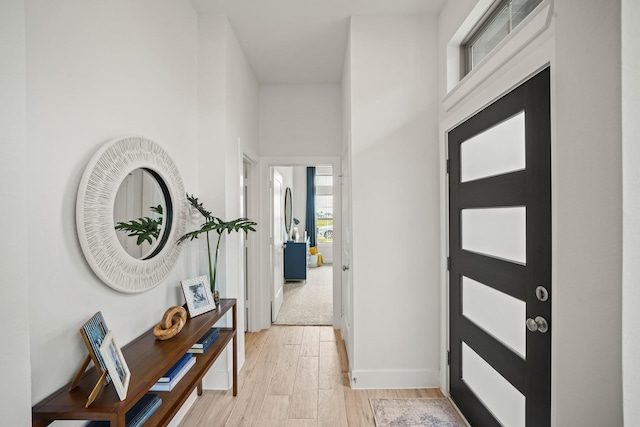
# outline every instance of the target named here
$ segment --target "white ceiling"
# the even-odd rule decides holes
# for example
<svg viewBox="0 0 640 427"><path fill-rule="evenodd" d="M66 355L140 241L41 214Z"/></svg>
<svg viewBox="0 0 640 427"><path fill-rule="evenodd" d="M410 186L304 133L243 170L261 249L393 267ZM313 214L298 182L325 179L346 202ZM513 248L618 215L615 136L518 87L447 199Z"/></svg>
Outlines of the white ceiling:
<svg viewBox="0 0 640 427"><path fill-rule="evenodd" d="M358 15L391 15L438 14L445 0L190 0L198 14L219 14L227 16L259 83L270 84L336 83L341 81L348 31L349 16Z"/></svg>

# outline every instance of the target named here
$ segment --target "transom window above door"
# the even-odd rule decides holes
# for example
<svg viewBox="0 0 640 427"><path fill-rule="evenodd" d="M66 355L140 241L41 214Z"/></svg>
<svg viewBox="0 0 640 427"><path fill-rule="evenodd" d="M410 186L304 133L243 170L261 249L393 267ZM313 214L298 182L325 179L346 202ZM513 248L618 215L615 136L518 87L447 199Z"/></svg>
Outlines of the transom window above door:
<svg viewBox="0 0 640 427"><path fill-rule="evenodd" d="M470 32L461 45L461 61L462 67L461 74L462 78L478 65L503 40L543 1L541 0L497 0L491 6L475 26Z"/></svg>

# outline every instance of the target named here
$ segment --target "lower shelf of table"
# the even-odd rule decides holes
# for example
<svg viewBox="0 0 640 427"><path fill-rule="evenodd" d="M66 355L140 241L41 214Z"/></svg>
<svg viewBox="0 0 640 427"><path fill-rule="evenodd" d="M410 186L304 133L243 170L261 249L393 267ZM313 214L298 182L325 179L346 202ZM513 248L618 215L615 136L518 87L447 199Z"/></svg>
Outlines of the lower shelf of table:
<svg viewBox="0 0 640 427"><path fill-rule="evenodd" d="M166 426L176 414L187 399L198 385L201 385L202 378L208 371L218 357L224 350L235 334L235 331L223 329L217 341L204 354L195 354L197 360L195 364L180 381L173 390L166 392L151 392L158 394L162 400L162 404L145 424L150 426Z"/></svg>

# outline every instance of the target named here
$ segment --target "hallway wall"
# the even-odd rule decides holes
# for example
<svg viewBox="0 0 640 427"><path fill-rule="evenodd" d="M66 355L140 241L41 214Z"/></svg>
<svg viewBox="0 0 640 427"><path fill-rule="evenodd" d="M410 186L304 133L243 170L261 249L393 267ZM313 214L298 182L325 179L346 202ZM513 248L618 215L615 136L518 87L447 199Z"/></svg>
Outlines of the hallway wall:
<svg viewBox="0 0 640 427"><path fill-rule="evenodd" d="M241 217L241 181L244 155L256 160L258 148L258 84L227 17L219 15L200 15L198 19L198 156L197 163L198 179L197 194L202 202L214 215L227 220ZM244 275L243 261L244 257L243 243L244 232L225 234L221 241L217 272L217 287L222 297L238 298L238 313L244 313ZM231 348L216 362L203 381L205 388L227 388L231 381ZM199 262L201 274L207 274L208 263L206 245L206 239L200 239L189 244L199 249ZM241 335L238 343L239 367L244 362L244 340ZM244 330L245 316L239 315L238 320L238 330ZM249 233L249 239L256 239L255 233ZM200 215L196 214L195 218L200 221ZM193 227L197 226L202 222L196 222Z"/></svg>
<svg viewBox="0 0 640 427"><path fill-rule="evenodd" d="M189 3L116 0L105 3L92 2L31 0L26 3L26 58L27 156L31 173L27 176L28 209L22 213L30 224L40 225L28 228L28 263L29 305L22 307L30 318L32 404L68 382L87 353L77 330L95 313L101 310L109 328L113 330L119 344L123 345L155 324L169 306L183 303L179 281L197 274L197 259L191 255L196 246L185 245L176 266L163 283L151 290L138 294L123 294L110 289L97 278L84 259L77 237L75 221L75 200L79 181L88 160L105 141L121 135L142 135L154 140L169 153L181 174L186 188L193 189L197 181L193 160L197 155L197 17Z"/></svg>
<svg viewBox="0 0 640 427"><path fill-rule="evenodd" d="M5 302L3 309L5 320L0 357L0 365L12 368L4 370L3 377L5 384L0 390L0 411L3 423L12 426L29 425L31 420L30 344L29 339L30 320L28 307L29 303L28 269L27 256L28 250L25 232L29 225L27 218L27 184L30 168L27 158L26 139L26 88L25 5L23 0L10 0L0 3L0 53L2 60L0 71L0 181L0 233L2 240L0 247L0 259L3 283L0 287L0 301Z"/></svg>
<svg viewBox="0 0 640 427"><path fill-rule="evenodd" d="M640 162L640 100L640 85L637 77L640 73L640 25L640 3L635 0L622 0L622 41L622 131L623 153L623 306L623 404L625 425L633 425L640 417L640 364L637 357L640 352L640 337L637 333L640 329L640 287L637 280L640 275L640 223L639 217L640 207L640 174L638 166Z"/></svg>
<svg viewBox="0 0 640 427"><path fill-rule="evenodd" d="M353 351L350 355L352 388L403 388L439 386L440 301L439 240L437 112L437 20L433 17L420 16L394 17L356 16L352 18L347 74L348 82L352 147L351 159L353 252L351 263L353 294ZM388 348L400 351L380 351L381 341Z"/></svg>
<svg viewBox="0 0 640 427"><path fill-rule="evenodd" d="M622 425L622 368L621 364L622 254L622 197L621 94L620 1L601 0L586 2L578 0L557 0L556 8L555 64L557 68L555 82L556 112L552 119L556 124L555 143L555 196L553 202L556 206L554 282L555 292L554 312L555 324L553 345L554 425ZM599 319L591 328L583 329L585 319Z"/></svg>
<svg viewBox="0 0 640 427"><path fill-rule="evenodd" d="M259 153L261 157L287 156L296 157L316 156L325 157L340 155L341 141L341 114L342 110L340 84L309 84L307 85L259 85Z"/></svg>

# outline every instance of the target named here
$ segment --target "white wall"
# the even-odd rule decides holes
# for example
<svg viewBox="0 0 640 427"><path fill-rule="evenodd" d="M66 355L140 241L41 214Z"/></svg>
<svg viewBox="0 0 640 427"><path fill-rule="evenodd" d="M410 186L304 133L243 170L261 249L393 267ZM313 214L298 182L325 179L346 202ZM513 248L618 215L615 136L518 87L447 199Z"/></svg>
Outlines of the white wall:
<svg viewBox="0 0 640 427"><path fill-rule="evenodd" d="M257 82L227 18L219 15L201 15L198 20L199 61L198 66L198 103L199 127L198 194L205 206L217 216L230 221L241 216L241 207L243 155L253 158L257 157L258 131ZM217 273L217 287L222 297L238 298L238 330L244 330L243 232L239 233L225 234L221 242ZM227 353L216 362L203 382L205 388L228 388L230 384L230 348ZM244 359L244 337L240 333L238 343L238 365L242 366ZM206 267L206 246L201 242L202 254L201 265ZM252 232L249 238L255 238Z"/></svg>
<svg viewBox="0 0 640 427"><path fill-rule="evenodd" d="M601 0L586 2L575 0L556 0L556 22L555 55L556 79L553 83L556 109L552 121L556 123L555 141L554 182L556 214L554 256L554 324L553 355L554 425L622 425L621 316L622 202L621 180L620 9L620 1ZM584 329L583 319L598 319L593 326Z"/></svg>
<svg viewBox="0 0 640 427"><path fill-rule="evenodd" d="M552 425L622 425L621 328L621 218L620 39L620 11L618 2L597 0L586 3L575 0L556 0L542 20L543 26L530 31L521 30L512 41L528 33L529 42L515 48L513 42L503 43L502 50L447 94L447 45L475 3L468 0L456 0L447 3L440 16L439 42L441 110L440 109L443 231L446 226L446 184L444 170L444 138L447 130L513 87L547 64L551 65L552 109L552 285ZM446 255L446 234L442 235L442 263ZM598 319L586 329L581 321L585 319Z"/></svg>
<svg viewBox="0 0 640 427"><path fill-rule="evenodd" d="M25 16L23 0L9 0L0 4L0 53L3 65L0 69L0 182L4 184L0 189L0 234L4 243L0 246L0 261L3 274L3 284L0 288L0 301L4 302L5 319L8 323L4 329L2 349L0 353L0 364L6 367L4 375L5 386L0 390L0 410L4 424L15 426L30 425L31 416L30 350L29 333L30 324L29 311L29 276L27 260L27 241L25 233L29 225L27 218L27 171L29 166L26 156L26 121Z"/></svg>
<svg viewBox="0 0 640 427"><path fill-rule="evenodd" d="M257 81L232 28L227 19L226 26L226 126L225 203L225 220L232 220L242 216L241 199L243 192L243 156L256 160L258 151L258 86ZM244 231L225 235L225 243L221 248L226 258L221 282L226 290L225 296L238 299L238 331L245 331L245 322L244 255ZM245 347L244 334L240 333L238 341L238 368L244 364ZM200 186L218 185L213 182L200 182ZM255 233L249 233L249 238L252 242L256 237ZM231 357L231 345L226 352ZM231 386L230 383L221 387L225 389ZM229 364L227 372L232 372Z"/></svg>
<svg viewBox="0 0 640 427"><path fill-rule="evenodd" d="M218 216L231 219L240 216L242 156L257 157L257 82L225 17L197 17L189 3L139 1L135 3L121 0L104 5L61 1L54 5L38 0L27 3L26 110L29 125L27 147L32 172L27 179L30 205L44 209L51 227L30 230L28 244L28 269L30 298L32 387L30 406L68 381L86 353L77 329L99 309L122 345L154 325L168 306L183 303L178 281L207 272L204 241L185 245L177 266L165 281L151 291L134 295L119 294L100 282L86 264L77 241L75 229L75 200L78 182L88 159L103 142L118 135L139 134L153 139L166 149L180 170L187 192L196 194ZM219 266L221 296L238 297L240 315L244 300L242 281L240 234L234 234L222 245ZM223 387L229 380L230 357L223 358L209 383ZM27 218L29 223L41 222L42 211L32 208ZM239 364L244 360L244 339L239 335ZM194 214L188 226L194 229L202 220ZM244 316L238 315L239 329L243 328Z"/></svg>
<svg viewBox="0 0 640 427"><path fill-rule="evenodd" d="M304 237L306 221L306 176L307 166L295 166L293 169L293 188L292 192L293 206L293 217L299 220L300 222L297 226L300 240L303 241Z"/></svg>
<svg viewBox="0 0 640 427"><path fill-rule="evenodd" d="M292 231L294 226L298 228L300 242L303 241L304 235L306 208L306 166L279 166L274 169L282 175L284 188L289 187L291 188L292 196L292 217L297 219L301 222L297 225L292 222Z"/></svg>
<svg viewBox="0 0 640 427"><path fill-rule="evenodd" d="M203 183L208 181L215 183L199 189L197 195L204 205L215 214L221 217L225 204L225 186L219 184L225 182L226 140L226 106L227 100L226 81L227 77L226 64L226 42L228 21L225 16L215 15L200 15L198 19L198 131L199 150L197 162L198 182Z"/></svg>
<svg viewBox="0 0 640 427"><path fill-rule="evenodd" d="M351 266L353 277L353 335L352 386L359 388L427 387L439 385L440 302L439 209L435 201L439 199L438 173L437 104L437 20L431 17L357 17L351 19L350 63L352 154L352 209L353 251ZM381 341L388 348L400 351L380 351Z"/></svg>
<svg viewBox="0 0 640 427"><path fill-rule="evenodd" d="M637 24L640 20L640 3L634 0L622 0L622 133L623 155L623 308L623 347L624 417L625 425L631 425L640 418L640 406L636 403L640 402L640 364L637 359L640 352L640 338L637 333L640 329L640 287L637 282L640 275L640 222L637 217L640 210L640 195L638 191L640 184L640 125L638 119L640 115L640 85L637 80L640 73L640 28Z"/></svg>
<svg viewBox="0 0 640 427"><path fill-rule="evenodd" d="M294 171L293 167L287 166L279 166L274 169L282 176L283 180L283 188L287 188L288 187L292 189L293 189L294 181L293 179L294 175Z"/></svg>
<svg viewBox="0 0 640 427"><path fill-rule="evenodd" d="M340 86L336 84L318 84L316 85L261 85L259 89L259 137L260 141L259 152L260 156L331 156L340 155L341 143L341 93Z"/></svg>
<svg viewBox="0 0 640 427"><path fill-rule="evenodd" d="M284 191L288 186L292 191L292 197L293 195L293 188L294 184L293 179L293 167L287 166L279 166L274 168L276 172L280 174L282 178L283 190L283 201L284 199ZM282 227L284 233L286 234L286 228ZM282 211L284 216L284 208ZM293 221L291 226L293 227ZM286 239L289 237L285 237L285 241ZM293 202L293 196L292 199ZM293 209L293 204L292 207Z"/></svg>
<svg viewBox="0 0 640 427"><path fill-rule="evenodd" d="M169 306L182 303L179 281L197 274L197 261L191 248L185 246L177 265L165 281L152 290L134 295L118 293L101 282L86 263L77 240L75 224L75 200L79 180L89 158L108 139L125 134L139 134L154 140L164 148L174 160L188 190L197 187L197 166L193 159L197 157L197 17L189 3L181 2L144 0L139 1L117 0L106 3L93 2L30 0L26 5L26 44L27 172L28 209L18 209L28 225L28 265L20 281L29 285L29 303L21 306L30 319L32 405L67 382L87 354L78 330L99 309L121 346L154 325ZM17 246L16 255L23 259ZM20 262L13 263L19 269Z"/></svg>

